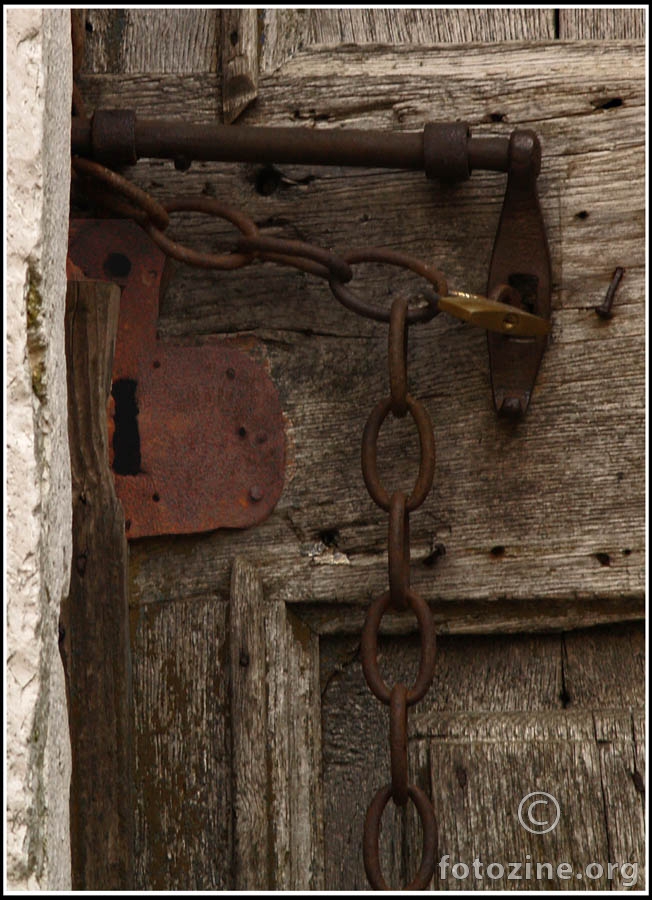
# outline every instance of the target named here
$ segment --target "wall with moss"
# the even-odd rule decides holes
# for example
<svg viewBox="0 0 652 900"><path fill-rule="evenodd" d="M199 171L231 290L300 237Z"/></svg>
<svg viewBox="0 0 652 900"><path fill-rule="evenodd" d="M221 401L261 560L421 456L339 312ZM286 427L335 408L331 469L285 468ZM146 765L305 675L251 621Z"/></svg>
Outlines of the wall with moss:
<svg viewBox="0 0 652 900"><path fill-rule="evenodd" d="M7 228L5 288L6 360L6 696L7 886L12 889L70 889L69 799L70 755L63 671L58 649L58 626L60 602L68 589L71 546L71 496L67 430L66 377L64 341L65 275L70 173L71 46L69 10L23 8L6 10Z"/></svg>

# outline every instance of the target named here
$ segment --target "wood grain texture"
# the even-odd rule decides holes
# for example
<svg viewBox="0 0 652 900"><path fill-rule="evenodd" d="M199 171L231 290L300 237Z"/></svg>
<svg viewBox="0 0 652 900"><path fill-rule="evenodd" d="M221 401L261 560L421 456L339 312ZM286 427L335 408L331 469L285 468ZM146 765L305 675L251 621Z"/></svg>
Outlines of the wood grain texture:
<svg viewBox="0 0 652 900"><path fill-rule="evenodd" d="M445 879L439 870L434 879L434 889L465 890L471 885L487 888L559 889L580 884L587 890L609 890L608 863L638 862L639 870L635 885L638 890L644 885L644 844L640 797L628 772L633 755L631 716L603 709L598 716L611 735L606 743L596 726L596 714L589 711L547 713L534 716L527 713L466 714L438 719L436 736L429 736L433 799L439 817L441 855L449 854L452 866L456 860L470 867L476 858L485 863L484 881L480 885L472 878L457 880L449 870ZM516 814L521 800L533 791L544 791L554 796L560 807L559 824L547 834L531 834L522 827ZM536 877L537 863L552 862L552 870L539 883L527 879L526 860ZM533 812L540 821L555 815L551 801L549 809L540 807ZM560 878L556 870L560 862L569 863L568 878ZM487 862L502 864L503 870L487 868ZM418 858L418 847L413 847L413 859ZM516 871L510 863L522 863ZM510 882L510 875L523 878Z"/></svg>
<svg viewBox="0 0 652 900"><path fill-rule="evenodd" d="M439 637L435 679L427 696L409 713L410 776L434 798L440 829L437 859L448 853L451 866L459 861L471 867L475 858L504 865L508 876L507 862L531 862L572 862L574 872L593 862L612 862L637 862L640 888L644 882L644 824L641 813L644 772L640 767L645 685L637 659L632 661L626 647L639 646L645 635L642 625L623 625L616 629L599 628L564 635ZM326 889L365 889L366 882L359 854L364 811L374 792L388 780L387 712L369 692L362 675L356 638L322 638L322 691L323 709ZM384 819L382 857L390 884L399 886L420 864L421 831L410 805L406 817L393 816L391 803ZM520 828L516 816L520 799L534 789L548 791L559 800L562 812L559 828L538 838ZM388 684L415 677L418 654L418 640L389 638L380 641L380 665ZM449 868L445 879L438 869L433 884L436 890L507 888L519 887L513 880L484 878L483 884L453 878ZM611 682L609 660L620 659L619 693L605 693L604 682ZM582 672L568 663L564 645L573 643L583 661ZM525 889L565 886L557 878L543 885L519 883ZM609 886L604 876L586 884L594 889ZM624 885L621 874L616 874L614 885Z"/></svg>
<svg viewBox="0 0 652 900"><path fill-rule="evenodd" d="M609 641L605 641L602 631L573 633L565 635L563 643L563 689L566 706L586 708L592 705L596 708L634 710L644 705L642 692L645 681L645 635L643 629L633 629L629 626L614 626L610 632Z"/></svg>
<svg viewBox="0 0 652 900"><path fill-rule="evenodd" d="M456 50L346 47L300 53L277 74L265 77L257 104L245 113L247 123L416 130L430 117L468 117L476 133L504 133L524 123L540 133L545 153L540 190L553 261L553 331L527 419L514 428L496 420L491 408L484 334L442 317L410 334L410 382L413 393L425 400L434 421L438 458L433 494L412 521L413 583L430 601L443 631L561 628L643 615L644 429L644 109L643 46L637 42L466 46L463 68ZM359 472L359 436L373 401L386 392L385 330L338 307L322 283L270 264L232 273L178 270L162 302L160 332L166 339L199 340L214 334L256 334L279 389L288 424L288 479L274 516L253 532L211 534L198 539L150 541L137 546L139 602L200 592L207 583L227 595L232 554L255 555L269 600L306 604L317 630L360 627L365 601L386 584L386 520L366 495ZM478 173L457 188L428 184L418 174L282 166L270 171L253 166L198 164L182 175L168 164L142 163L130 174L159 197L203 191L247 210L265 232L341 248L363 244L392 246L442 264L453 286L482 292L501 203L503 176ZM391 484L409 484L414 476L416 441L406 425L389 423L381 435L382 472ZM124 93L151 101L158 79L90 78L85 82L92 101L110 105ZM195 245L228 246L232 232L203 217L185 217L173 223L174 235ZM360 292L380 300L407 283L401 273L359 265L355 273ZM178 114L203 92L170 78L165 82L168 114ZM625 268L612 320L604 323L594 313L618 264ZM319 604L342 604L321 615ZM178 579L169 579L169 565L178 566ZM190 553L193 565L177 565Z"/></svg>
<svg viewBox="0 0 652 900"><path fill-rule="evenodd" d="M86 41L84 70L96 73L174 73L178 75L217 71L219 32L218 13L216 9L140 9L136 8L118 9L90 9L86 10Z"/></svg>
<svg viewBox="0 0 652 900"><path fill-rule="evenodd" d="M256 9L232 9L221 11L221 47L222 95L223 121L231 124L257 96L259 43L258 36L258 13Z"/></svg>
<svg viewBox="0 0 652 900"><path fill-rule="evenodd" d="M605 818L610 858L625 863L638 863L640 868L636 886L639 890L645 888L646 880L644 867L646 818L645 817L644 788L637 765L637 758L646 751L637 734L634 716L630 712L611 716L601 710L594 714L596 740L598 744L604 801ZM631 880L620 869L613 881L615 889L623 890L631 887Z"/></svg>
<svg viewBox="0 0 652 900"><path fill-rule="evenodd" d="M73 542L70 593L62 608L60 643L66 680L73 766L70 796L72 869L72 882L74 890L132 890L134 883L133 766L132 694L127 588L128 554L122 507L116 497L112 474L109 468L107 414L121 291L117 285L88 281L68 283L65 315L70 449L73 505Z"/></svg>
<svg viewBox="0 0 652 900"><path fill-rule="evenodd" d="M207 592L203 597L173 604L162 602L143 608L131 604L131 616L136 746L136 849L138 890L223 890L232 889L233 805L232 786L227 603L216 602L215 594Z"/></svg>
<svg viewBox="0 0 652 900"><path fill-rule="evenodd" d="M607 40L619 40L644 39L646 35L646 8L630 8L618 7L608 9L584 8L562 9L558 10L559 18L559 37L564 40L575 40L579 39L592 40L598 39Z"/></svg>
<svg viewBox="0 0 652 900"><path fill-rule="evenodd" d="M525 40L542 40L555 38L554 10L537 9L448 9L439 7L428 9L364 9L360 8L338 9L262 9L262 26L261 70L265 72L272 72L284 63L299 50L308 49L311 45L372 44L380 43L424 45L438 43L462 43L484 41Z"/></svg>
<svg viewBox="0 0 652 900"><path fill-rule="evenodd" d="M234 561L230 604L231 712L233 735L234 858L233 865L235 890L317 890L323 888L323 860L321 772L321 746L318 638L281 604L264 603L260 576L255 566L240 557Z"/></svg>
<svg viewBox="0 0 652 900"><path fill-rule="evenodd" d="M265 748L267 744L266 709L266 670L262 581L254 567L236 558L232 573L228 642L230 657L233 787L234 842L233 856L234 890L265 890L270 882L269 822L267 785L268 775Z"/></svg>

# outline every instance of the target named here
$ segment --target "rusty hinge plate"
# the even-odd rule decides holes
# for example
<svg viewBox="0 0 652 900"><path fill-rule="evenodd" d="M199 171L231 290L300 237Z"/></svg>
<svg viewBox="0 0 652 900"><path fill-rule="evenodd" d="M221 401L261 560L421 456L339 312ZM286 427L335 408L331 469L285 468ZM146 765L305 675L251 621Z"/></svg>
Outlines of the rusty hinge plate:
<svg viewBox="0 0 652 900"><path fill-rule="evenodd" d="M110 462L115 475L116 492L124 508L128 538L200 532L223 527L242 528L260 523L271 513L282 492L285 464L285 442L283 417L276 389L264 367L227 340L196 345L177 345L157 338L158 305L165 262L164 255L135 222L83 219L71 221L69 256L80 277L114 281L122 287L122 291L109 414Z"/></svg>

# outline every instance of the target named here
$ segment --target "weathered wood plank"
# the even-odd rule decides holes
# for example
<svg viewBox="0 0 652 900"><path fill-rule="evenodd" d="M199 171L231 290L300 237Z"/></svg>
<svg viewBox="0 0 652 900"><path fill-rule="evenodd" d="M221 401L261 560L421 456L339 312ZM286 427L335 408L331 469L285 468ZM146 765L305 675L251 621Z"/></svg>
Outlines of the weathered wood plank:
<svg viewBox="0 0 652 900"><path fill-rule="evenodd" d="M566 40L575 40L579 39L592 40L644 39L646 27L646 8L631 8L617 7L615 8L559 8L559 38Z"/></svg>
<svg viewBox="0 0 652 900"><path fill-rule="evenodd" d="M133 761L132 694L127 583L128 555L122 507L117 499L109 466L107 415L120 297L118 285L88 281L69 283L66 302L66 347L68 382L68 424L73 496L73 561L69 596L62 606L60 645L66 678L73 764L70 795L72 882L74 890L131 890L134 886Z"/></svg>
<svg viewBox="0 0 652 900"><path fill-rule="evenodd" d="M291 865L293 890L320 890L324 888L323 805L321 774L321 705L319 671L319 638L302 622L288 610L287 616L288 642L289 647L286 690L291 698L288 723L291 737L291 747L288 786L292 827Z"/></svg>
<svg viewBox="0 0 652 900"><path fill-rule="evenodd" d="M434 797L440 826L438 858L449 853L451 866L460 861L470 867L477 856L485 863L533 860L557 864L569 860L577 867L599 862L606 868L608 862L637 862L643 868L641 804L643 777L636 758L645 700L645 683L638 666L628 664L629 648L645 638L642 625L544 636L441 637L439 641L434 683L426 696L409 716L411 778ZM387 716L384 709L367 690L359 660L359 638L323 638L321 656L323 713L326 876L327 889L366 887L360 849L364 811L374 791L388 780ZM420 857L422 831L410 809L405 823L391 820L391 803L385 818L383 855L388 877L395 886L416 870ZM563 829L536 839L518 826L516 815L521 797L533 790L545 790L557 797L562 808ZM379 642L380 665L388 684L415 676L419 640L387 638ZM600 681L600 661L621 659L620 695L606 691ZM576 671L562 653L565 642L574 644L585 659L585 690L580 693ZM435 875L434 889L477 889L480 885L452 878L450 868L446 881ZM623 842L611 844L614 831L622 827ZM406 835L409 851L401 857L402 834ZM515 887L514 881L493 882L494 886ZM604 878L589 883L594 887L605 886ZM578 699L570 707L566 691ZM484 889L493 886L485 874ZM611 678L608 661L604 680ZM594 836L584 840L584 828ZM630 709L622 709L624 696Z"/></svg>
<svg viewBox="0 0 652 900"><path fill-rule="evenodd" d="M136 826L137 890L227 890L232 888L233 804L232 789L228 629L225 603L217 602L213 592L207 591L203 597L177 603L160 602L142 609L132 599L131 614L136 746Z"/></svg>
<svg viewBox="0 0 652 900"><path fill-rule="evenodd" d="M442 318L410 336L410 376L413 393L425 399L434 421L439 457L433 495L412 521L414 584L431 601L441 629L466 631L561 628L642 616L644 556L644 248L644 48L640 43L569 43L466 46L461 67L457 48L343 48L299 54L276 75L266 77L257 104L246 112L247 123L270 124L330 122L330 126L416 129L432 116L467 116L478 132L503 133L520 123L535 127L545 147L540 189L553 257L553 333L527 420L513 430L495 419L490 403L484 335ZM178 270L162 303L160 330L163 338L188 340L219 333L254 333L261 339L288 418L289 470L284 494L273 517L253 532L208 535L200 540L148 542L138 547L140 603L155 597L200 594L208 584L227 596L232 554L256 552L268 599L310 604L311 625L321 631L361 625L363 604L386 584L386 521L366 495L359 472L359 438L372 400L386 392L385 331L339 308L322 283L269 264L229 274ZM478 173L455 189L428 184L419 174L284 167L275 170L272 192L258 167L199 163L181 175L169 164L140 164L131 174L160 197L199 190L246 209L267 233L306 239L341 248L367 243L393 246L441 263L453 286L482 291L501 203L503 176ZM88 96L109 106L127 92L132 101L158 102L160 79L87 78ZM388 424L382 435L382 456L391 458L397 484L413 479L416 446L412 434ZM229 241L233 232L201 217L178 218L172 232L193 245ZM400 274L362 265L355 270L361 292L382 298L405 283ZM612 321L604 323L594 314L617 264L626 267ZM168 79L165 88L169 114L180 115L192 99L209 92ZM173 582L167 572L189 552L194 560ZM343 606L322 616L315 604L332 602ZM605 441L612 463L604 466Z"/></svg>
<svg viewBox="0 0 652 900"><path fill-rule="evenodd" d="M486 866L489 861L503 865L503 876L491 878L491 870L485 868L484 887L505 888L519 885L527 889L552 889L582 883L584 889L609 889L608 863L643 862L641 805L631 779L627 785L615 777L613 754L631 753L631 721L620 722L619 712L600 713L628 744L627 749L611 745L612 762L605 745L596 734L592 712L529 714L523 713L483 715L470 714L438 720L437 736L430 738L433 794L439 815L441 848L449 855L451 867L457 860L470 867L479 856ZM551 832L532 835L521 826L516 815L521 799L533 791L545 791L555 797L560 807L559 823ZM456 879L448 869L446 880L436 874L435 887L462 890L478 886L472 871L467 879ZM552 801L534 811L540 820L555 816ZM551 862L552 878L547 872L538 884L536 863ZM521 881L509 881L512 862L521 862ZM562 862L570 863L569 878L559 877L556 868ZM622 827L617 844L612 846L611 839L617 826ZM525 861L532 860L532 879L528 879ZM632 886L632 878L620 882ZM615 816L620 822L608 822ZM483 837L479 847L477 836Z"/></svg>
<svg viewBox="0 0 652 900"><path fill-rule="evenodd" d="M234 560L230 603L231 715L233 738L234 855L233 868L236 890L278 890L321 889L323 885L323 858L321 772L321 745L318 638L282 604L265 604L260 576L255 566L241 557Z"/></svg>
<svg viewBox="0 0 652 900"><path fill-rule="evenodd" d="M272 882L269 888L279 891L291 890L293 885L292 872L292 830L289 782L291 748L291 739L289 726L291 697L287 689L287 674L289 649L286 606L282 603L269 605L266 611L265 636L265 649L267 664L267 720L269 757L269 813L272 841Z"/></svg>
<svg viewBox="0 0 652 900"><path fill-rule="evenodd" d="M570 862L573 884L580 880L591 890L641 887L644 883L644 825L639 796L630 775L633 750L630 717L615 711L600 711L601 728L609 732L608 740L596 726L592 712L549 713L535 717L522 713L483 715L470 714L439 718L436 737L429 737L434 802L439 815L441 849L450 856L449 867L459 861L472 869L469 878L456 879L449 868L444 879L440 869L435 878L435 889L463 890L483 888L474 882L472 864L477 857L503 865L505 877L489 878L494 889L513 887L508 878L510 862L521 862L522 887L532 890L568 886L555 870L560 862ZM559 825L548 834L531 835L519 824L516 814L520 800L532 791L546 791L554 796L560 807ZM552 862L552 876L528 884L525 863L531 859L534 880L538 862ZM418 846L412 845L413 865L418 856ZM608 864L616 864L610 879ZM542 818L551 811L539 808ZM483 835L481 848L477 843L477 835Z"/></svg>
<svg viewBox="0 0 652 900"><path fill-rule="evenodd" d="M637 780L637 748L632 714L623 712L618 718L600 711L594 713L596 740L598 744L604 800L605 817L608 840L610 859L625 864L637 864L638 870L635 888L642 891L645 887L645 812L641 792L641 784ZM632 889L632 877L627 877L620 868L613 879L615 890ZM642 682L639 689L644 690Z"/></svg>
<svg viewBox="0 0 652 900"><path fill-rule="evenodd" d="M258 38L258 13L256 9L233 9L221 11L221 53L223 119L227 123L232 123L257 96L259 43Z"/></svg>
<svg viewBox="0 0 652 900"><path fill-rule="evenodd" d="M608 642L602 630L566 634L563 640L563 690L566 706L584 708L588 707L629 710L643 708L645 704L645 634L642 628L633 629L629 626L616 626L611 629Z"/></svg>
<svg viewBox="0 0 652 900"><path fill-rule="evenodd" d="M174 73L178 75L202 72L216 72L219 30L217 9L137 9L100 9L88 8L86 12L86 42L84 70L96 73Z"/></svg>
<svg viewBox="0 0 652 900"><path fill-rule="evenodd" d="M460 43L484 41L527 40L542 40L555 38L554 11L541 9L449 9L439 7L415 9L366 9L360 8L338 9L262 9L262 41L261 64L263 72L272 72L298 51L314 45L365 44L375 43L424 45L436 43Z"/></svg>
<svg viewBox="0 0 652 900"><path fill-rule="evenodd" d="M265 708L266 688L266 670L262 582L255 568L242 559L235 559L232 572L228 643L230 655L232 746L231 762L233 770L234 828L233 841L234 845L233 868L235 890L266 890L270 882L269 823L267 791L268 772L264 749L267 744Z"/></svg>
<svg viewBox="0 0 652 900"><path fill-rule="evenodd" d="M282 604L266 604L265 617L267 672L267 723L269 820L272 834L272 879L269 887L278 890L322 890L324 885L323 806L321 776L321 711L319 687L319 639Z"/></svg>

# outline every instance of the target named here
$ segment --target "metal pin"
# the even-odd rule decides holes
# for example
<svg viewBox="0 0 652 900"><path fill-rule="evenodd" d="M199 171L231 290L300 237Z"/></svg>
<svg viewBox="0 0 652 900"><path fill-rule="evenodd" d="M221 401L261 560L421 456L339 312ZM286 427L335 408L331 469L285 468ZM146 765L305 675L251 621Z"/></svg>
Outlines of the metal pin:
<svg viewBox="0 0 652 900"><path fill-rule="evenodd" d="M609 319L613 317L612 308L617 288L624 274L624 268L618 266L614 272L611 283L605 296L603 303L599 306L594 307L597 314L604 319Z"/></svg>

